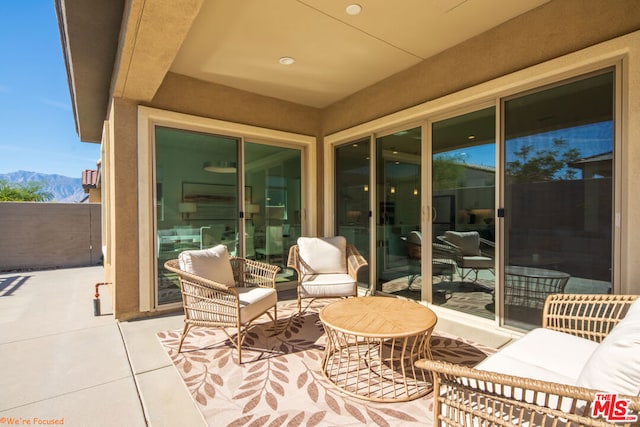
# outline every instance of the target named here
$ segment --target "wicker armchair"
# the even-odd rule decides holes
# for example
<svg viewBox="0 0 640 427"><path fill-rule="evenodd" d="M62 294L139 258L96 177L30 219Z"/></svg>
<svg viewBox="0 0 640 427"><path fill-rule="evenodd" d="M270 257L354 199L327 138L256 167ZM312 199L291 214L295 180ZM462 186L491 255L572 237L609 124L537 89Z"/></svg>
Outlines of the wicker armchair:
<svg viewBox="0 0 640 427"><path fill-rule="evenodd" d="M276 275L280 267L252 260L231 256L230 261L236 286L229 286L191 274L181 269L178 259L169 260L164 265L166 269L177 274L180 281L185 317L185 323L178 350L180 352L186 336L190 328L194 326L215 327L222 328L238 350L238 363L242 363L242 357L241 348L247 331L253 320L265 313L276 323L277 317L277 296L269 295L276 292L275 285ZM237 332L234 339L225 328L234 328ZM273 307L273 316L269 311Z"/></svg>
<svg viewBox="0 0 640 427"><path fill-rule="evenodd" d="M300 315L317 298L341 298L351 296L357 296L358 272L360 268L368 265L367 261L359 252L354 245L346 243L346 239L342 236L322 238L300 237L297 244L290 247L287 266L295 270L298 276L298 311ZM303 311L302 302L303 298L311 298ZM308 249L307 254L303 257L304 248ZM301 244L305 247L301 250Z"/></svg>
<svg viewBox="0 0 640 427"><path fill-rule="evenodd" d="M438 361L422 359L415 365L432 372L434 381L434 424L446 426L466 426L489 425L513 426L640 426L640 414L637 421L611 422L590 417L592 407L596 401L597 390L515 376L496 373ZM599 343L624 316L628 307L639 297L635 295L587 295L555 294L548 297L545 303L542 327L563 332ZM640 396L619 395L617 399L629 399L628 409L637 416L640 410Z"/></svg>

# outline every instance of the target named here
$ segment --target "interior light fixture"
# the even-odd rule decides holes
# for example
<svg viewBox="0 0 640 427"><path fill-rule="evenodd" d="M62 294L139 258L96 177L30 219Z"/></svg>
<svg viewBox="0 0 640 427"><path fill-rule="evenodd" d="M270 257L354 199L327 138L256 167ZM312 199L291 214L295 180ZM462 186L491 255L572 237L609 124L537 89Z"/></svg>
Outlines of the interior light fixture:
<svg viewBox="0 0 640 427"><path fill-rule="evenodd" d="M227 161L220 161L214 162L208 161L203 163L203 169L206 171L216 173L236 173L236 163Z"/></svg>
<svg viewBox="0 0 640 427"><path fill-rule="evenodd" d="M295 63L295 59L291 57L286 56L279 58L279 63L283 65L291 65Z"/></svg>
<svg viewBox="0 0 640 427"><path fill-rule="evenodd" d="M358 15L361 13L362 9L362 7L358 4L349 4L346 8L346 13L352 16Z"/></svg>
<svg viewBox="0 0 640 427"><path fill-rule="evenodd" d="M474 135L469 135L468 138L468 140L473 140L477 137Z"/></svg>

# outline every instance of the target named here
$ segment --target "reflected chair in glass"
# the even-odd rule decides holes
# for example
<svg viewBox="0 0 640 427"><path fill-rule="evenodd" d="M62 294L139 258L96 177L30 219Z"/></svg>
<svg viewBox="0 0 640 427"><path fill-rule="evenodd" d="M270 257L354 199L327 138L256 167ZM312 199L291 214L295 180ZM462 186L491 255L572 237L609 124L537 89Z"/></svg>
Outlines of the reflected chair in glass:
<svg viewBox="0 0 640 427"><path fill-rule="evenodd" d="M287 266L297 271L298 281L298 311L300 315L316 298L341 298L353 296L357 296L358 290L358 271L369 264L358 251L354 245L348 244L343 235L325 238L309 237L301 237L297 239L297 244L290 247ZM302 310L302 301L306 298L311 298L306 307Z"/></svg>
<svg viewBox="0 0 640 427"><path fill-rule="evenodd" d="M222 242L222 236L225 230L225 226L222 224L212 224L212 225L200 227L200 249L210 248Z"/></svg>
<svg viewBox="0 0 640 427"><path fill-rule="evenodd" d="M454 250L454 258L457 266L460 270L461 281L463 282L472 271L476 274L472 283L477 284L478 280L478 275L480 270L489 270L495 277L495 263L494 258L495 244L488 240L479 237L479 233L475 231L460 232L456 231L446 231L444 235L436 238L441 242Z"/></svg>
<svg viewBox="0 0 640 427"><path fill-rule="evenodd" d="M266 259L267 263L271 263L273 258L282 259L284 254L283 239L283 229L282 225L268 225L265 229L264 247L255 248L255 252L261 256L261 258Z"/></svg>
<svg viewBox="0 0 640 427"><path fill-rule="evenodd" d="M421 261L422 239L421 232L413 229L406 238L408 266L409 268L408 287L409 290L420 290L420 288L412 288L412 285L417 278L421 275Z"/></svg>

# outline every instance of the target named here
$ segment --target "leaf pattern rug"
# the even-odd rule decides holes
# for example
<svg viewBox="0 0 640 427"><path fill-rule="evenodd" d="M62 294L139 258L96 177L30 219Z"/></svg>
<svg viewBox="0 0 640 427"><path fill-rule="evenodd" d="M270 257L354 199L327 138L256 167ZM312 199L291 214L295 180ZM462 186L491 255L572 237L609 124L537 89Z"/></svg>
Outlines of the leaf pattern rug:
<svg viewBox="0 0 640 427"><path fill-rule="evenodd" d="M432 425L432 394L409 402L387 403L370 402L346 395L326 380L321 371L321 362L326 338L318 314L319 310L330 301L315 301L302 316L297 316L296 302L285 302L278 306L278 321L276 325L266 316L258 319L248 332L242 352L243 365L237 365L237 352L221 329L193 327L186 339L181 353L177 353L181 330L157 333L159 338L208 424L212 426L359 426L363 425L386 426ZM473 366L495 351L465 339L437 332L437 325L430 342L433 358Z"/></svg>

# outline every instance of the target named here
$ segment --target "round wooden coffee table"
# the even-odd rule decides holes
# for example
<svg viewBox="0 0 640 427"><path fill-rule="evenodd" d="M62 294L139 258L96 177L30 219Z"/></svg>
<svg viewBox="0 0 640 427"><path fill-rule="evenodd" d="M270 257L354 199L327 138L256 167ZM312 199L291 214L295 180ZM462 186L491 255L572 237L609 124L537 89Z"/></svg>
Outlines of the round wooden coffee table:
<svg viewBox="0 0 640 427"><path fill-rule="evenodd" d="M422 358L431 358L429 340L437 319L435 313L419 303L390 297L353 297L333 302L322 309L319 316L327 335L327 341L322 365L323 373L327 379L346 393L359 398L380 402L413 400L429 393L432 388L431 378L428 372L414 366L415 361Z"/></svg>

